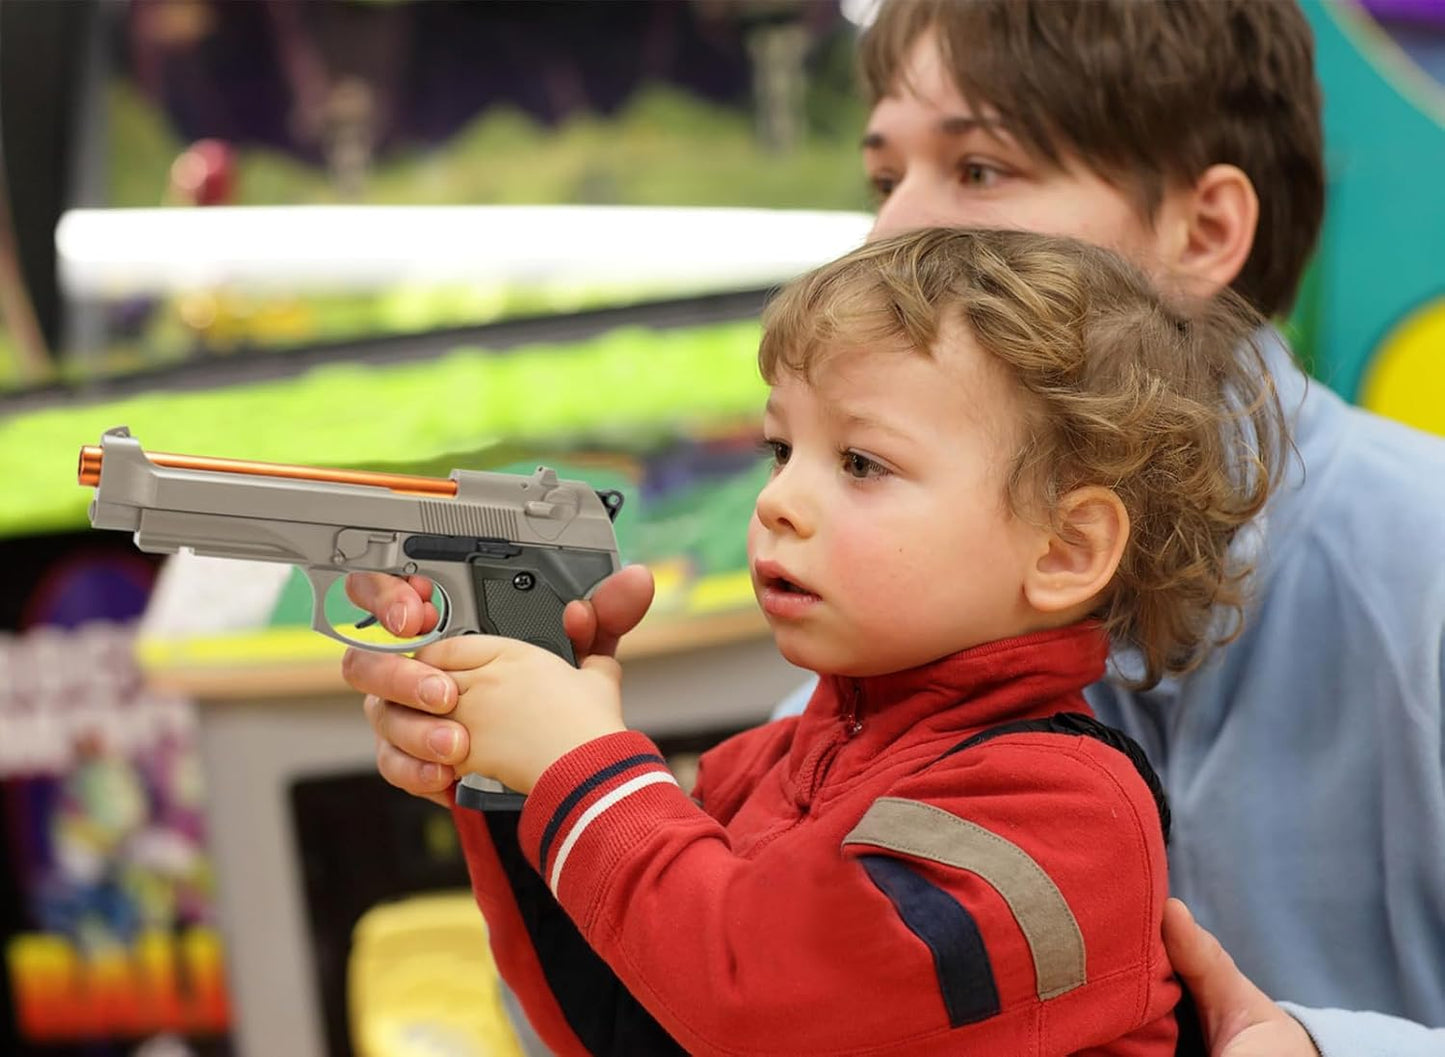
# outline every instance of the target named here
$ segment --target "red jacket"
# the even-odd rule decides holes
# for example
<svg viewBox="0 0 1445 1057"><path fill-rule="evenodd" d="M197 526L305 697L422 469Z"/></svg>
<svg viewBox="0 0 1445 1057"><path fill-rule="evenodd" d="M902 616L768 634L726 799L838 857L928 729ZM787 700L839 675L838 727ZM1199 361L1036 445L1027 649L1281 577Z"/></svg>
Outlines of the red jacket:
<svg viewBox="0 0 1445 1057"><path fill-rule="evenodd" d="M584 744L547 769L517 817L455 810L478 902L490 923L494 954L541 1036L557 1052L638 1054L680 1048L691 1054L1105 1054L1137 1056L1174 1053L1178 992L1159 937L1167 867L1159 814L1147 786L1124 754L1093 738L1034 732L1006 734L950 754L961 741L1000 723L1086 709L1080 690L1101 675L1107 647L1096 626L1083 625L985 645L908 672L866 679L825 677L804 714L741 734L704 755L694 801L676 786L651 740L632 731Z"/></svg>

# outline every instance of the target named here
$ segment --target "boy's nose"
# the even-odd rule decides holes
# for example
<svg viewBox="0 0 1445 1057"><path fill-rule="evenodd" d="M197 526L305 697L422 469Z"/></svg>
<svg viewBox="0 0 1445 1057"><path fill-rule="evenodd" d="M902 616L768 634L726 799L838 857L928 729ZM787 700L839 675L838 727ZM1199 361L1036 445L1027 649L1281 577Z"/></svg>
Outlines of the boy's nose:
<svg viewBox="0 0 1445 1057"><path fill-rule="evenodd" d="M813 526L813 518L806 513L807 505L798 472L789 473L790 467L783 467L760 491L756 504L756 511L759 521L771 532L792 534L805 537L811 534Z"/></svg>
<svg viewBox="0 0 1445 1057"><path fill-rule="evenodd" d="M966 226L968 218L959 214L958 205L950 200L949 187L931 173L909 173L879 205L869 239L878 239L928 227L939 226Z"/></svg>

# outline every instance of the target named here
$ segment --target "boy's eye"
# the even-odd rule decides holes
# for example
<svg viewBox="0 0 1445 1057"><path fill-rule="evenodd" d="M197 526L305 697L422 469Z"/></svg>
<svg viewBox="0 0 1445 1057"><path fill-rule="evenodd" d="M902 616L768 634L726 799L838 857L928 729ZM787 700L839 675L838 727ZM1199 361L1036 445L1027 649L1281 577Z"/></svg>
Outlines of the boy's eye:
<svg viewBox="0 0 1445 1057"><path fill-rule="evenodd" d="M849 450L842 453L843 467L846 473L850 476L860 479L883 476L889 473L888 469L876 461L856 451Z"/></svg>
<svg viewBox="0 0 1445 1057"><path fill-rule="evenodd" d="M959 169L964 183L971 186L988 188L995 185L1002 175L999 169L994 166L979 162L964 162Z"/></svg>
<svg viewBox="0 0 1445 1057"><path fill-rule="evenodd" d="M887 198L897 186L897 179L889 175L879 174L869 175L868 182L875 197L879 202Z"/></svg>
<svg viewBox="0 0 1445 1057"><path fill-rule="evenodd" d="M785 442L777 440L768 439L763 441L762 448L765 454L771 457L775 466L785 465L791 453L791 447Z"/></svg>

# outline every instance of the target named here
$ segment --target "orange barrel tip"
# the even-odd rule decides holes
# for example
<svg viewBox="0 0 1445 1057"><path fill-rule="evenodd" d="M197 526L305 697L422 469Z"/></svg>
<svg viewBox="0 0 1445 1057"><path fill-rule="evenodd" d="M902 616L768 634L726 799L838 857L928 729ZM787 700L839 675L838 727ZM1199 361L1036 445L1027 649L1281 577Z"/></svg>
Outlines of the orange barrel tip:
<svg viewBox="0 0 1445 1057"><path fill-rule="evenodd" d="M81 448L79 456L78 473L79 484L83 486L95 487L99 485L101 472L102 456L102 449L95 445L86 445Z"/></svg>

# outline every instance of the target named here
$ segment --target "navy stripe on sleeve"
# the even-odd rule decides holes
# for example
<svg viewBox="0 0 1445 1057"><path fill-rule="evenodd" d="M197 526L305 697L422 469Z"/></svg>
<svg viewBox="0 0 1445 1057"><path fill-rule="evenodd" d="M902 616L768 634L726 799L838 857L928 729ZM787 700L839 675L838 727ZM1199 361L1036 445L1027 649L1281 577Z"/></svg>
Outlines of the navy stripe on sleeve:
<svg viewBox="0 0 1445 1057"><path fill-rule="evenodd" d="M998 1015L1000 1004L991 965L978 925L966 907L906 863L888 856L866 855L858 858L877 887L889 898L907 927L929 947L951 1028L966 1025Z"/></svg>
<svg viewBox="0 0 1445 1057"><path fill-rule="evenodd" d="M633 768L646 764L653 764L666 767L666 762L659 754L637 754L616 762L600 770L581 783L560 802L544 830L540 843L538 857L539 870L545 875L550 848L569 813L588 793L607 780Z"/></svg>
<svg viewBox="0 0 1445 1057"><path fill-rule="evenodd" d="M484 815L499 862L506 874L517 907L548 985L566 1022L588 1053L598 1057L683 1057L685 1051L625 987L613 971L590 946L523 855L517 836L519 812L488 812Z"/></svg>

